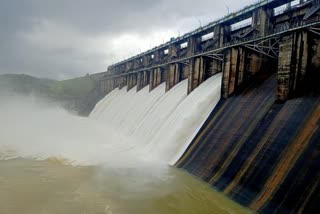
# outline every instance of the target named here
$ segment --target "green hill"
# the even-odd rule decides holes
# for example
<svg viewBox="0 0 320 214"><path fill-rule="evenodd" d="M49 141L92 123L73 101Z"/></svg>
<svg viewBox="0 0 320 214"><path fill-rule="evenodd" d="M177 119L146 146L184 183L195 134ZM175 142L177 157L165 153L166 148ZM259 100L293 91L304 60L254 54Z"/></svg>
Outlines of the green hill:
<svg viewBox="0 0 320 214"><path fill-rule="evenodd" d="M21 75L11 74L7 74L3 75L0 75L0 88L2 92L16 93L21 94L29 94L33 93L51 96L82 96L90 92L95 87L95 83L94 79L89 76L82 77L68 80L60 81L53 80L47 79L42 79L22 74Z"/></svg>
<svg viewBox="0 0 320 214"><path fill-rule="evenodd" d="M94 79L89 76L84 76L86 77L82 77L68 80L61 81L57 81L50 85L50 90L55 93L60 95L64 95L66 94L72 96L81 96L88 93L93 90L95 86L95 82Z"/></svg>
<svg viewBox="0 0 320 214"><path fill-rule="evenodd" d="M12 94L14 93L24 95L33 93L37 93L46 94L50 93L50 89L51 85L55 85L57 81L46 79L42 79L34 78L34 77L22 74L23 75L15 75L7 74L5 75L0 75L0 87L1 93L8 93Z"/></svg>
<svg viewBox="0 0 320 214"><path fill-rule="evenodd" d="M11 96L16 95L24 95L22 96L33 95L38 96L55 101L61 104L68 109L72 110L84 115L88 114L92 107L92 105L88 103L91 98L95 94L96 82L91 76L86 76L67 80L61 81L46 79L36 78L28 75L22 74L7 74L3 75L0 75L0 96L3 95ZM90 108L86 107L90 105Z"/></svg>

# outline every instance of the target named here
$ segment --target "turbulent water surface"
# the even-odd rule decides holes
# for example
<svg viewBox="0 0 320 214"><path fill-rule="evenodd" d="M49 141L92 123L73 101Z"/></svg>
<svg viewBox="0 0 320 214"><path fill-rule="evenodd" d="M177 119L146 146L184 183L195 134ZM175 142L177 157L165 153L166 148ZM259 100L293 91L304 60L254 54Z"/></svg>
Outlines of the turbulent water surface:
<svg viewBox="0 0 320 214"><path fill-rule="evenodd" d="M180 157L201 125L220 98L221 75L216 75L197 88L194 93L187 96L186 92L187 82L183 81L167 93L164 93L164 84L149 93L147 87L137 93L135 89L129 91L116 89L100 102L89 118L80 118L32 98L8 99L0 105L0 214L15 213L108 213L140 213L249 213L246 209L236 204L193 177L170 166Z"/></svg>
<svg viewBox="0 0 320 214"><path fill-rule="evenodd" d="M26 213L30 214L41 213L63 213L68 214L101 213L114 214L121 213L128 214L132 213L141 214L160 213L158 214L191 213L216 214L231 213L249 213L244 209L189 175L171 168L154 169L142 168L115 169L96 166L70 166L61 164L60 161L55 160L37 161L29 159L13 159L15 160L0 161L0 214L11 214Z"/></svg>

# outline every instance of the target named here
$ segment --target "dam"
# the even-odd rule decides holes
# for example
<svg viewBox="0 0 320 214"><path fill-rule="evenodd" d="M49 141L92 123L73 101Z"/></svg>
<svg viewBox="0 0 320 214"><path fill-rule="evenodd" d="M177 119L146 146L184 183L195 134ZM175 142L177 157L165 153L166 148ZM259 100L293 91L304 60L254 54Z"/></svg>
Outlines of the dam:
<svg viewBox="0 0 320 214"><path fill-rule="evenodd" d="M204 112L208 114L190 123L197 123L189 135L182 139L170 136L172 132L185 133L184 128L176 129L168 129L159 127L158 138L164 138L170 147L157 145L151 143L142 147L151 151L153 146L168 155L166 161L197 176L232 199L258 213L317 213L319 209L320 191L319 147L320 139L320 86L320 2L316 0L264 0L244 8L177 38L173 38L168 42L145 52L110 66L106 72L93 75L97 82L97 92L101 97L108 96L102 102L116 102L118 95L127 96L128 103L119 103L118 106L127 106L126 116L132 115L137 104L153 93L159 93L170 94L173 88L185 85L185 96L193 96L193 92L206 83L212 87L220 87L213 94L220 94ZM160 120L166 113L156 109L150 118L160 118L153 126L139 129L144 123L136 124L136 130L125 130L120 123L119 130L144 137L146 142L152 141L152 134L157 128L157 123L166 122ZM108 119L116 123L127 120L119 115ZM171 144L176 144L175 151L179 151L175 156L170 154ZM144 95L132 101L133 91ZM149 109L145 109L135 115L149 115ZM182 115L188 112L188 107L178 110ZM99 114L99 104L94 114ZM222 81L217 81L219 75ZM113 109L115 116L117 110Z"/></svg>
<svg viewBox="0 0 320 214"><path fill-rule="evenodd" d="M133 57L109 66L107 71L61 82L35 78L24 75L0 75L0 202L0 214L22 213L27 214L41 213L56 214L102 213L109 214L177 214L308 213L318 213L320 209L320 154L319 150L320 136L320 0L260 0L255 3L212 22ZM7 87L15 90L6 92ZM20 94L15 91L31 92ZM31 93L38 90L42 93Z"/></svg>

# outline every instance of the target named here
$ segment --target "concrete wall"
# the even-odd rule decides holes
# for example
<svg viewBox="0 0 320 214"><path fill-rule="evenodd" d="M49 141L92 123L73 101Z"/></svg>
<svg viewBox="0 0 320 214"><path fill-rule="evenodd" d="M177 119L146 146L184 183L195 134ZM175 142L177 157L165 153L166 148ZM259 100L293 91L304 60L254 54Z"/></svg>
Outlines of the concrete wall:
<svg viewBox="0 0 320 214"><path fill-rule="evenodd" d="M251 86L246 89L245 93L221 101L211 114L206 122L176 165L201 178L233 199L259 213L317 213L319 209L320 171L319 166L320 156L319 149L320 129L318 124L320 120L320 94L292 99L284 103L277 103L275 93L277 86L277 73L269 77L261 73Z"/></svg>

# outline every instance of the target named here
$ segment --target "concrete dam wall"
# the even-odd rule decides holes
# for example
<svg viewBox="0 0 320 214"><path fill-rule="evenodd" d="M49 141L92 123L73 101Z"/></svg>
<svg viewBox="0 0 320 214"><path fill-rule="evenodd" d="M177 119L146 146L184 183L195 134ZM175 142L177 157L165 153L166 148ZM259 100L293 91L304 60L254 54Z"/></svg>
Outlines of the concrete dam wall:
<svg viewBox="0 0 320 214"><path fill-rule="evenodd" d="M281 104L275 102L275 92L277 81L276 76L273 75L261 83L260 80L240 95L221 101L209 117L205 124L194 139L185 153L176 165L203 179L238 202L260 213L315 213L319 210L320 174L319 165L320 157L319 153L320 131L319 125L320 117L320 96L307 96L293 99Z"/></svg>
<svg viewBox="0 0 320 214"><path fill-rule="evenodd" d="M201 178L236 201L259 213L318 213L320 197L320 127L320 1L300 1L292 7L290 0L267 0L247 7L242 10L211 23L203 27L146 52L109 67L107 72L97 75L99 84L99 93L108 95L103 102L114 104L117 100L117 96L127 96L128 102L119 103L118 107L128 105L127 111L118 114L116 107L112 106L115 116L109 115L111 120L126 122L128 115L134 114L134 108L146 104L139 109L136 120L128 120L131 124L128 133L144 138L142 146L150 146L170 153L167 161ZM183 97L192 99L172 114L167 110L178 101L178 97L164 105L161 101L144 103L158 92L159 97L175 93L181 84L185 84ZM220 101L216 100L210 107L198 100L206 90L214 90L218 86L221 97ZM195 119L201 110L193 112L190 116L197 125L191 126L190 121L183 119L182 115L187 115L190 110L189 105L205 107L208 117ZM189 123L192 129L174 128L178 124ZM158 121L149 127L142 124L151 120ZM221 82L209 82L220 74ZM250 24L242 25L238 23L248 19ZM157 120L166 114L169 119ZM188 132L193 133L185 137L181 137ZM156 142L150 134L155 133ZM139 98L133 99L136 93ZM152 114L154 108L159 109ZM161 143L167 145L162 148Z"/></svg>

